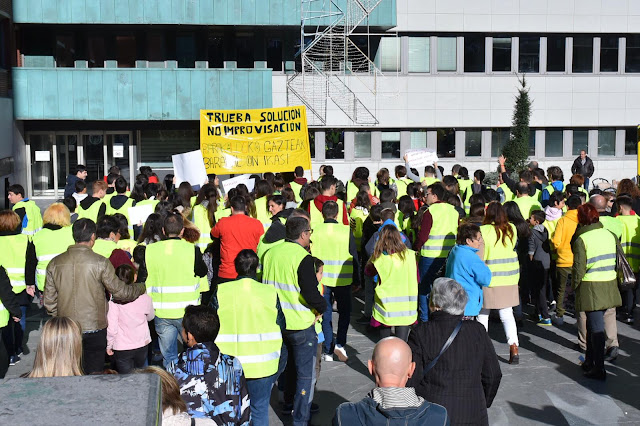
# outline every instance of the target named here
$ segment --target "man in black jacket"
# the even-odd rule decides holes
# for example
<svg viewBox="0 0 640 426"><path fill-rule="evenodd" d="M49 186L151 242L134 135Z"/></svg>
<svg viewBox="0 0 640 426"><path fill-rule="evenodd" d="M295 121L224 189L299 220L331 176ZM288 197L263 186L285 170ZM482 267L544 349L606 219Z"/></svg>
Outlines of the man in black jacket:
<svg viewBox="0 0 640 426"><path fill-rule="evenodd" d="M20 306L18 300L13 292L9 278L4 267L0 266L0 303L5 309L9 311L9 322L19 322L22 315ZM9 357L2 339L0 339L0 379L4 378L9 366ZM7 327L11 324L8 324L4 327Z"/></svg>
<svg viewBox="0 0 640 426"><path fill-rule="evenodd" d="M588 191L590 179L594 172L594 166L592 161L587 155L586 150L580 150L580 156L575 159L571 169L572 174L579 174L585 178L584 188Z"/></svg>

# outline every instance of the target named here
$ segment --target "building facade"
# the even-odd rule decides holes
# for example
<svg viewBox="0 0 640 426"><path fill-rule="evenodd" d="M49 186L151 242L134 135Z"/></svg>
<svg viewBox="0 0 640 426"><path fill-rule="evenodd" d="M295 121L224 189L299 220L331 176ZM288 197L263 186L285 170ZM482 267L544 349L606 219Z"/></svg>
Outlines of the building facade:
<svg viewBox="0 0 640 426"><path fill-rule="evenodd" d="M369 55L380 73L374 77L357 69L343 79L376 118L376 124L354 125L335 102L327 101L327 123L310 127L313 165L332 164L339 178L348 179L355 166L368 166L373 175L380 167L394 168L407 148L435 148L446 170L458 162L470 169L494 169L497 155L508 138L519 76L525 75L533 102L531 122L530 155L544 167L561 165L568 180L571 163L583 148L595 162L595 178L617 179L636 175L637 129L640 119L640 33L640 2L629 0L382 0L350 38L356 47ZM80 162L89 168L89 180L100 179L111 164L119 165L129 180L141 164L169 172L172 154L199 148L198 110L277 107L293 103L286 84L299 69L301 0L13 0L16 47L12 72L15 124L10 150L14 159L11 180L24 183L32 196L59 197L68 173ZM372 96L362 88L375 77L376 93ZM327 16L315 22L321 31L332 17ZM336 5L346 8L349 0L337 0ZM0 146L0 165L6 148L5 143Z"/></svg>

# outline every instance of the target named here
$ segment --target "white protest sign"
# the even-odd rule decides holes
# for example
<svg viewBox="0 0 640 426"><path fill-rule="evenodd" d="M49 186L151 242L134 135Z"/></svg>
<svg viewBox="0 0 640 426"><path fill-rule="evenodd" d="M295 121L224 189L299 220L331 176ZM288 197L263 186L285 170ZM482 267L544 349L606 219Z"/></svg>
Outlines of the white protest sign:
<svg viewBox="0 0 640 426"><path fill-rule="evenodd" d="M229 190L230 190L236 187L240 184L245 184L250 192L253 191L255 184L255 179L251 178L249 174L246 174L238 176L222 181L222 184L225 194L228 194Z"/></svg>
<svg viewBox="0 0 640 426"><path fill-rule="evenodd" d="M129 220L130 224L135 225L143 224L147 221L148 216L154 212L154 205L143 205L141 206L137 206L128 208L128 212Z"/></svg>
<svg viewBox="0 0 640 426"><path fill-rule="evenodd" d="M412 168L420 169L428 165L432 165L439 160L436 153L433 149L424 148L426 149L410 149L405 152L407 157L407 161L408 165Z"/></svg>
<svg viewBox="0 0 640 426"><path fill-rule="evenodd" d="M172 155L173 168L176 181L175 185L178 186L183 182L187 182L194 186L202 185L203 183L207 182L207 175L202 155L200 150L175 155Z"/></svg>

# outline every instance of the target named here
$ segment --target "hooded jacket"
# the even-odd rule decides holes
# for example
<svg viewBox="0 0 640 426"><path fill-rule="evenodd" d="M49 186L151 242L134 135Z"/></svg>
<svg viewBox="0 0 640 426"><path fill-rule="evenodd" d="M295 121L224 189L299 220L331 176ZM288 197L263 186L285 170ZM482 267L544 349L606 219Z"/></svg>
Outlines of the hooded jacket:
<svg viewBox="0 0 640 426"><path fill-rule="evenodd" d="M557 252L558 257L556 261L557 267L569 268L573 266L573 255L571 247L571 241L578 225L577 213L577 209L573 210L569 210L563 217L559 219L555 232L551 241L553 247Z"/></svg>
<svg viewBox="0 0 640 426"><path fill-rule="evenodd" d="M372 398L366 397L362 401L355 403L343 403L337 408L333 423L334 426L402 426L442 426L450 424L446 409L442 406L425 401L418 407L402 407L385 409Z"/></svg>
<svg viewBox="0 0 640 426"><path fill-rule="evenodd" d="M540 224L533 227L531 234L528 240L528 254L533 256L533 262L540 262L540 265L545 269L550 269L550 251L548 233L547 229L541 224Z"/></svg>

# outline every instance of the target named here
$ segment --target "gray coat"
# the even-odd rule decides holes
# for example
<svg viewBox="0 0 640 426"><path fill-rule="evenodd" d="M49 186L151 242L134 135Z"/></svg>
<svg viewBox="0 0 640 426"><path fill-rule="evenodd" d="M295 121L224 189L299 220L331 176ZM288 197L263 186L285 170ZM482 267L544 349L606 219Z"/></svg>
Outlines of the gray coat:
<svg viewBox="0 0 640 426"><path fill-rule="evenodd" d="M531 235L528 240L528 254L533 256L533 262L540 262L544 269L550 269L550 254L549 237L547 229L542 225L536 225L532 230Z"/></svg>

